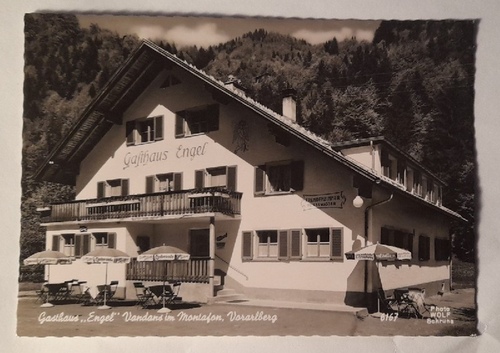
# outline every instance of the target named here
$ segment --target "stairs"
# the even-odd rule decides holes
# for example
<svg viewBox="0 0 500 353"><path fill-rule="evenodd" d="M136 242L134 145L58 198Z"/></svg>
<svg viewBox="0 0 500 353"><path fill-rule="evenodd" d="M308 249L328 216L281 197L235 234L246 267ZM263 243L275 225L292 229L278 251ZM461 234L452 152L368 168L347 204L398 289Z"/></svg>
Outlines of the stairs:
<svg viewBox="0 0 500 353"><path fill-rule="evenodd" d="M216 296L214 296L210 301L211 303L226 302L234 302L245 301L248 299L242 294L237 293L234 289L227 288L216 291Z"/></svg>

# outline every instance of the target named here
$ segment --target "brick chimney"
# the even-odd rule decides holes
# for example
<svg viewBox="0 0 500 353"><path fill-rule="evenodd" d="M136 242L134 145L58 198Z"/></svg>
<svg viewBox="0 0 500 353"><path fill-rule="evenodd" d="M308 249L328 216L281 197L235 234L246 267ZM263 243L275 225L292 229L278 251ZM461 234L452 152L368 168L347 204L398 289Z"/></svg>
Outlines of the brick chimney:
<svg viewBox="0 0 500 353"><path fill-rule="evenodd" d="M296 122L297 121L296 110L296 90L292 89L293 88L290 88L283 90L282 95L283 99L282 104L282 115Z"/></svg>

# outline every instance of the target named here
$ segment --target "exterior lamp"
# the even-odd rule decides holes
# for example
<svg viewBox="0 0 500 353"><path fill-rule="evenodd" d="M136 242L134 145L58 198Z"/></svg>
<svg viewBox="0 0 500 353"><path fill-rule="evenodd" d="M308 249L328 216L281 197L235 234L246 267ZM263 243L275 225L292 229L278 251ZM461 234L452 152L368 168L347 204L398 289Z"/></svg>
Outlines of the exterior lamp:
<svg viewBox="0 0 500 353"><path fill-rule="evenodd" d="M358 194L353 200L353 206L356 208L360 208L362 207L364 202L362 198Z"/></svg>

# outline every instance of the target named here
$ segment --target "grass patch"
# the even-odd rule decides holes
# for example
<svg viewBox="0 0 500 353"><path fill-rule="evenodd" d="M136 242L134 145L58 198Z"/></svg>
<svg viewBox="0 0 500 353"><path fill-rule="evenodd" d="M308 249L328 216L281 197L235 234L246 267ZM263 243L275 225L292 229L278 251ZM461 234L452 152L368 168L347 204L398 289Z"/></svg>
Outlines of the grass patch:
<svg viewBox="0 0 500 353"><path fill-rule="evenodd" d="M454 289L469 288L476 288L476 267L475 263L467 262L462 261L457 258L453 258L452 269L452 284Z"/></svg>

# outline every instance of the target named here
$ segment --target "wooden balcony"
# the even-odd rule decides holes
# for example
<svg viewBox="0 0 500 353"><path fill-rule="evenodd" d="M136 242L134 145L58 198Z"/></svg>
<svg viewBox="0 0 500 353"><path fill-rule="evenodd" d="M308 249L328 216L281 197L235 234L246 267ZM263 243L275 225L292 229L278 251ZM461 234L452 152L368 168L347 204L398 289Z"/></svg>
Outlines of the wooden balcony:
<svg viewBox="0 0 500 353"><path fill-rule="evenodd" d="M48 207L40 209L42 223L73 221L117 219L140 217L158 217L172 215L180 215L210 213L220 213L232 216L240 214L241 193L233 192L218 188L206 188L198 190L189 190L133 195L118 197L111 197L99 199L81 200L63 203L55 203Z"/></svg>
<svg viewBox="0 0 500 353"><path fill-rule="evenodd" d="M130 263L127 264L126 273L126 280L149 281L164 281L162 280L174 281L204 283L209 283L208 265L209 259L191 259L187 261L169 262L160 261L154 262L139 262L136 258L132 258Z"/></svg>

